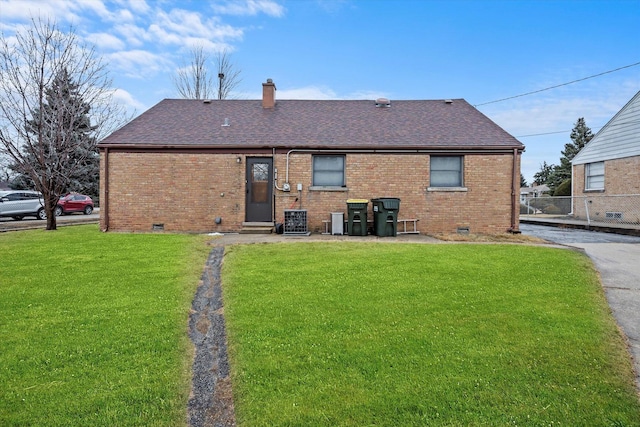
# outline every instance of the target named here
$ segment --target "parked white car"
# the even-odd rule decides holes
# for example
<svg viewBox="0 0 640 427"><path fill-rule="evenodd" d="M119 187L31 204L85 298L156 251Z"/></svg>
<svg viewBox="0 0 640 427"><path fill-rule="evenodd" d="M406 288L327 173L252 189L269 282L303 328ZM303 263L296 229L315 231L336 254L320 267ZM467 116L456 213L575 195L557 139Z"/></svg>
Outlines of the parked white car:
<svg viewBox="0 0 640 427"><path fill-rule="evenodd" d="M33 216L42 220L46 219L46 213L44 207L44 202L41 193L35 191L21 190L16 190L12 191L0 191L0 217L10 217L16 220L21 220L27 216Z"/></svg>

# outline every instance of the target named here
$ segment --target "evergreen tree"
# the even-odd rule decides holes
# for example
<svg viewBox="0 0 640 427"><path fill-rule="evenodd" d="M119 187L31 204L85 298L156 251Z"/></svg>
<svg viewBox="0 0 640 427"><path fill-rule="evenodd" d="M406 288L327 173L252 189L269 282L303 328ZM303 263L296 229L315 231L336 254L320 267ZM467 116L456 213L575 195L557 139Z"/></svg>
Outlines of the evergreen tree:
<svg viewBox="0 0 640 427"><path fill-rule="evenodd" d="M54 214L59 195L72 189L97 196L98 157L95 143L126 120L124 107L113 98L114 91L106 64L91 45L82 42L71 27L64 32L50 19L32 19L32 26L20 28L10 38L0 31L0 156L10 160L14 171L26 177L42 195L47 220L46 230L55 230L57 226Z"/></svg>
<svg viewBox="0 0 640 427"><path fill-rule="evenodd" d="M561 153L560 164L555 169L553 178L550 187L556 188L562 182L571 179L571 161L578 153L594 136L589 127L586 126L584 118L579 118L576 123L575 123L570 135L572 142L565 144L564 149Z"/></svg>
<svg viewBox="0 0 640 427"><path fill-rule="evenodd" d="M540 170L534 174L534 185L548 185L549 180L557 166L553 165L548 165L545 160L541 166L540 164Z"/></svg>
<svg viewBox="0 0 640 427"><path fill-rule="evenodd" d="M78 90L78 85L73 82L67 70L63 69L55 77L49 87L45 88L45 100L41 107L33 110L31 120L26 120L26 131L35 136L40 136L47 144L34 151L29 145L24 148L24 154L40 176L55 175L58 183L55 192L61 195L70 192L79 192L97 199L99 192L99 156L95 139L93 135L95 128L91 126L89 114L91 106L83 100ZM27 174L18 174L13 187L35 188L33 181ZM19 171L19 166L14 164L11 169Z"/></svg>
<svg viewBox="0 0 640 427"><path fill-rule="evenodd" d="M520 175L520 187L527 187L528 185L528 184L522 173Z"/></svg>

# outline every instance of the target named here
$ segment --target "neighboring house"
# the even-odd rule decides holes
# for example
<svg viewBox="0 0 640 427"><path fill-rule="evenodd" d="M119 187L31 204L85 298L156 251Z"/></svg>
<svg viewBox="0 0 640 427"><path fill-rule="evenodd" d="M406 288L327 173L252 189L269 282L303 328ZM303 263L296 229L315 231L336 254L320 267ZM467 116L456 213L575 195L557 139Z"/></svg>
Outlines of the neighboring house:
<svg viewBox="0 0 640 427"><path fill-rule="evenodd" d="M541 185L533 185L530 187L520 187L520 203L526 204L529 199L538 197L543 196L547 196L550 190L548 186L543 184Z"/></svg>
<svg viewBox="0 0 640 427"><path fill-rule="evenodd" d="M249 225L265 223L271 225L282 222L287 209L306 209L308 232L323 232L332 212L344 212L347 219L347 199L401 198L398 219L417 219L418 230L425 234L464 231L493 234L518 231L520 160L524 145L462 99L390 101L386 100L275 100L275 83L268 79L263 85L263 100L164 100L100 142L101 168L101 229L122 231L237 232ZM370 202L368 220L372 220L372 206Z"/></svg>
<svg viewBox="0 0 640 427"><path fill-rule="evenodd" d="M640 222L640 91L592 138L592 139L572 160L572 194L574 198L573 213L576 218L585 218L588 210L590 219L605 220L622 220L626 222Z"/></svg>

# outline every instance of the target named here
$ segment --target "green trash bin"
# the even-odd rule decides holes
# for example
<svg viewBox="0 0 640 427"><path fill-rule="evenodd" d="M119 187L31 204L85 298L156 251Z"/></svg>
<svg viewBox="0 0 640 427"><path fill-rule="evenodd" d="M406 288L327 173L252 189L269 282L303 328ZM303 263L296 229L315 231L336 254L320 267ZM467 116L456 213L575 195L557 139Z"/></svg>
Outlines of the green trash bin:
<svg viewBox="0 0 640 427"><path fill-rule="evenodd" d="M367 213L369 200L365 199L347 199L348 217L348 236L367 236Z"/></svg>
<svg viewBox="0 0 640 427"><path fill-rule="evenodd" d="M397 236L397 218L400 205L400 199L396 198L378 198L372 199L373 211L374 234L379 237L392 236Z"/></svg>

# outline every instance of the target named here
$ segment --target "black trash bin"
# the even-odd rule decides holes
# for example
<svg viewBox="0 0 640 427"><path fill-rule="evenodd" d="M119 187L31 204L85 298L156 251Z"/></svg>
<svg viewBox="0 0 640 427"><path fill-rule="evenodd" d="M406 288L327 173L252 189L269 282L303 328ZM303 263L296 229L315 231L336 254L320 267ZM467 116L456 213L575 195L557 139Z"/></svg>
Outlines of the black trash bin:
<svg viewBox="0 0 640 427"><path fill-rule="evenodd" d="M367 236L367 213L369 200L364 199L347 199L348 217L348 236Z"/></svg>
<svg viewBox="0 0 640 427"><path fill-rule="evenodd" d="M379 237L392 236L397 236L397 219L400 203L400 199L396 198L378 198L372 199L373 211L374 234Z"/></svg>

